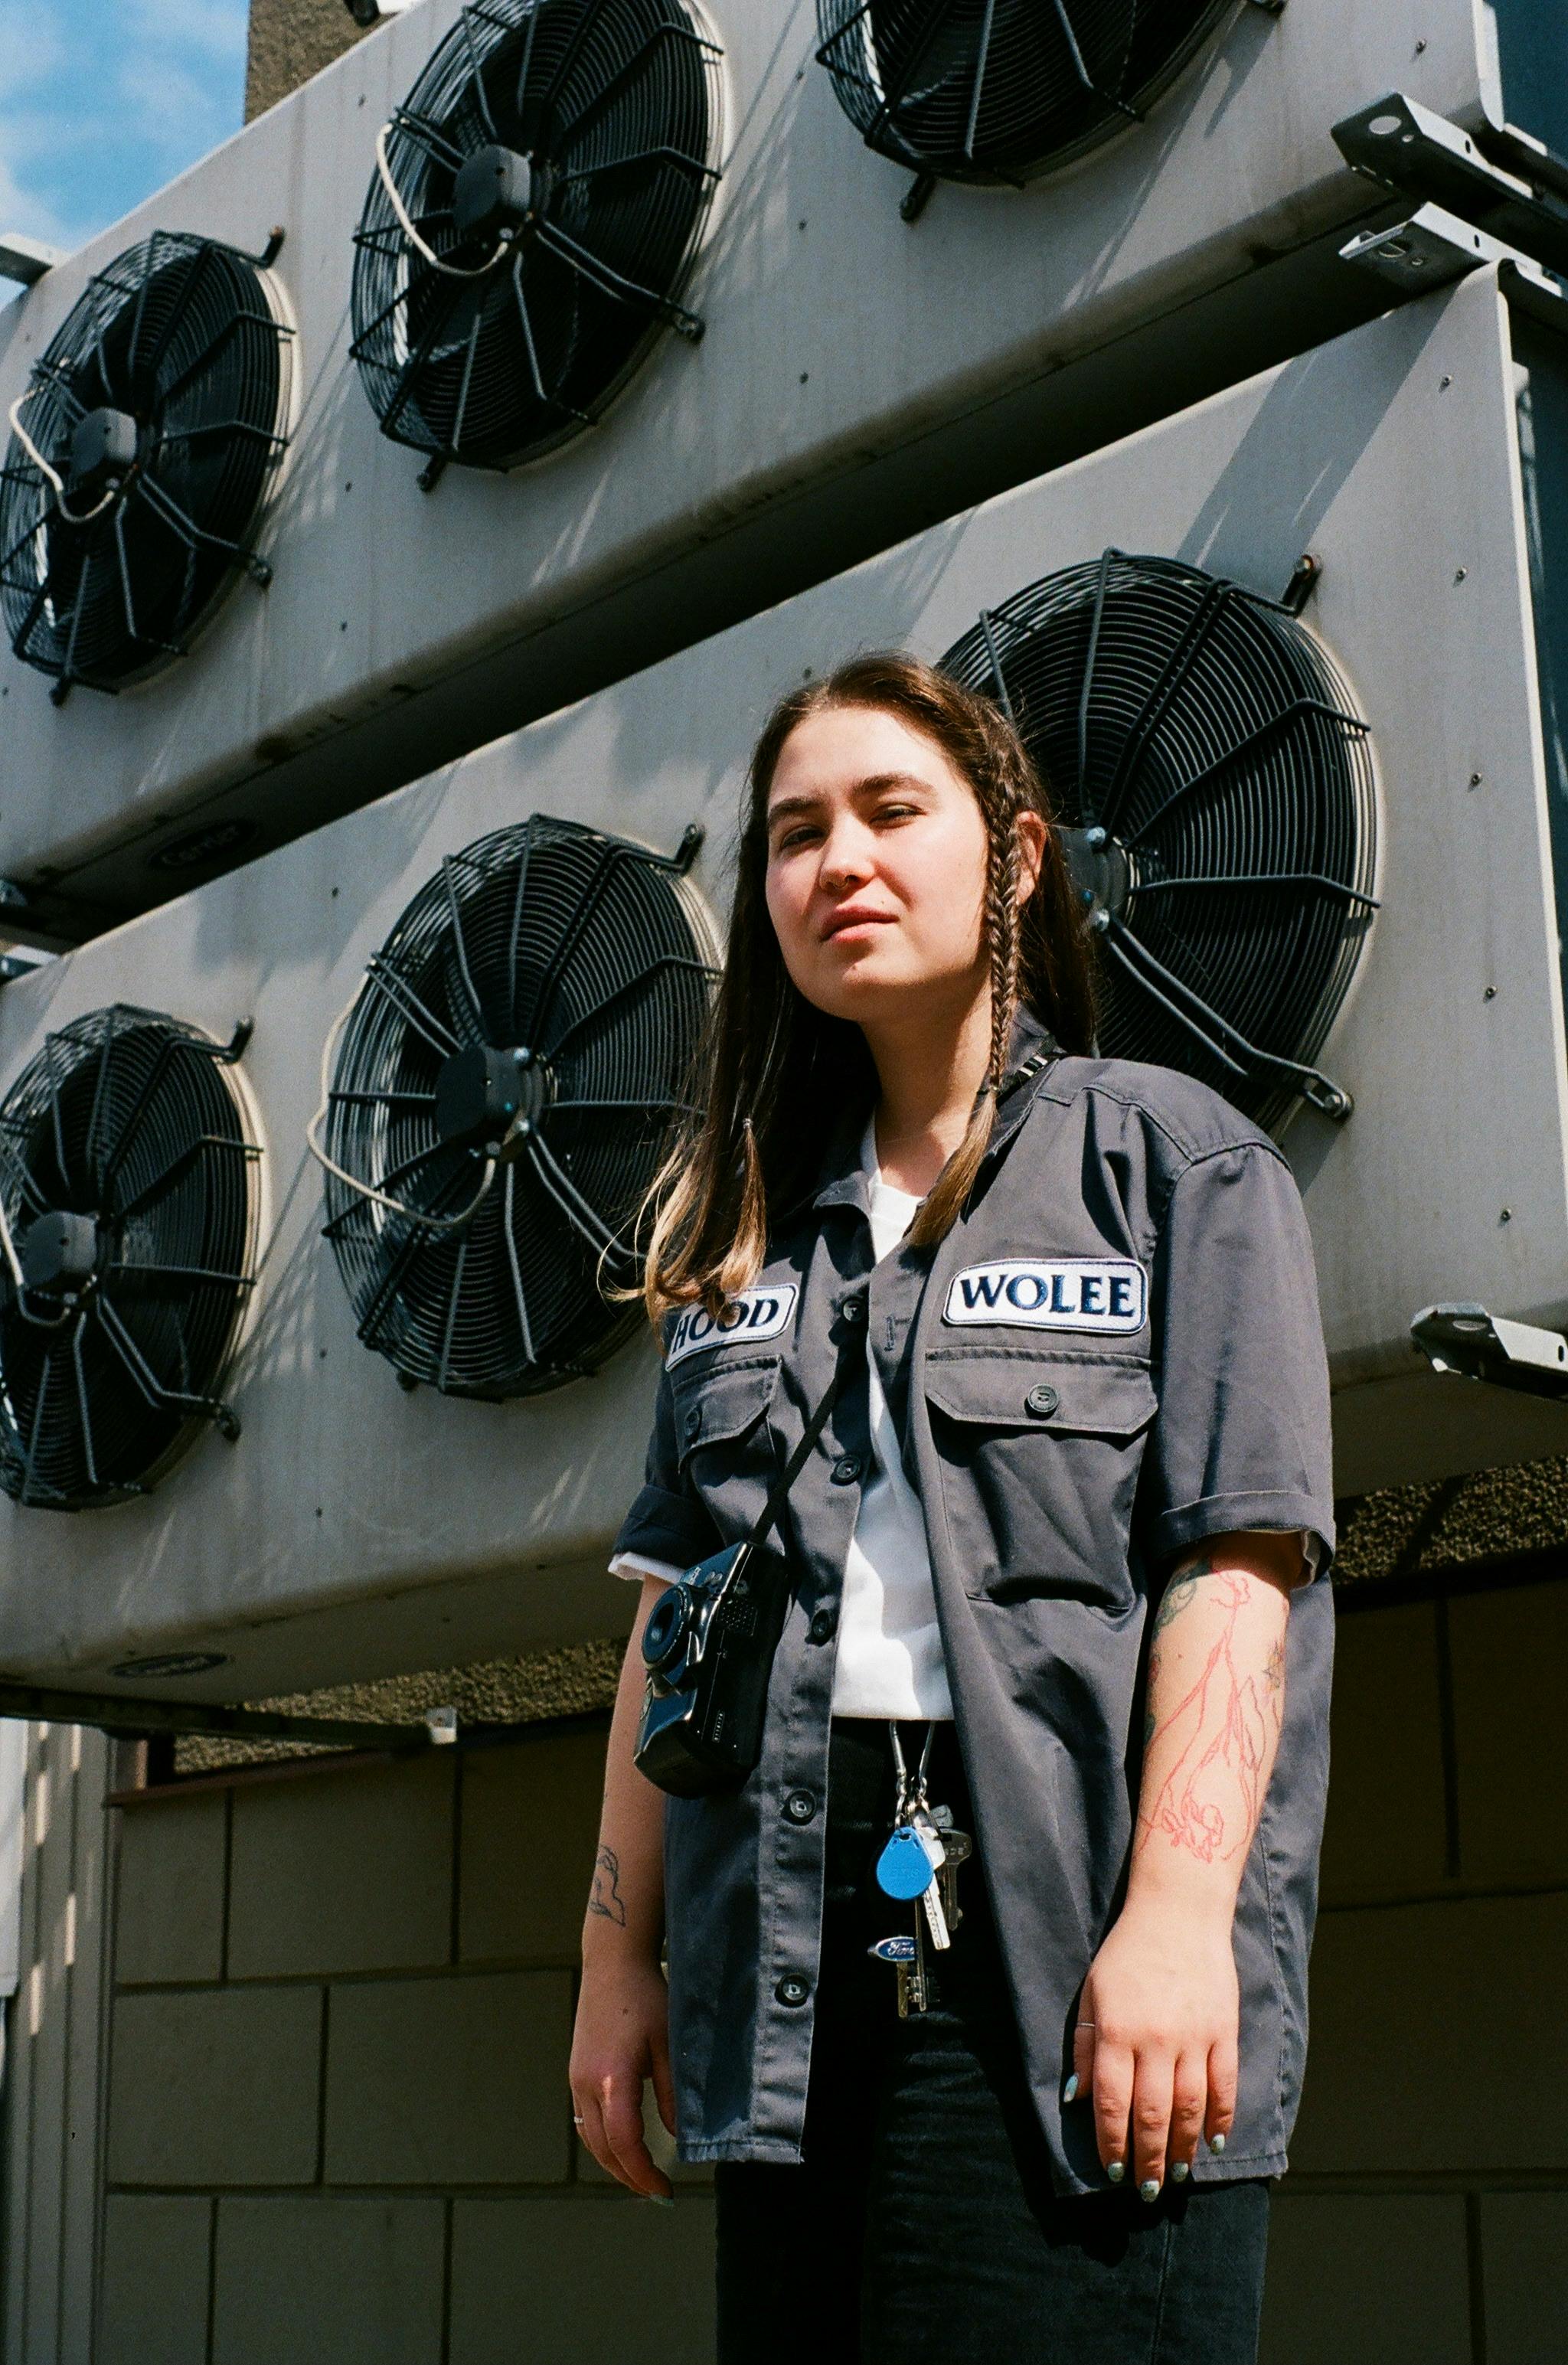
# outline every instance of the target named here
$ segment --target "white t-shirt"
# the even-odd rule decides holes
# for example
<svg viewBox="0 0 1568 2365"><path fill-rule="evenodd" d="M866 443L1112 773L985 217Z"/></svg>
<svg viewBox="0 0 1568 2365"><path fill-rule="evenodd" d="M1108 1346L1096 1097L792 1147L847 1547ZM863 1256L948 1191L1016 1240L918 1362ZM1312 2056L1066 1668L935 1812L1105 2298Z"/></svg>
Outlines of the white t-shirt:
<svg viewBox="0 0 1568 2365"><path fill-rule="evenodd" d="M831 1713L849 1717L950 1719L953 1713L937 1620L923 1511L902 1467L897 1433L882 1391L874 1356L867 1354L871 1462L846 1563ZM874 1117L868 1125L860 1160L870 1179L870 1222L874 1261L879 1262L902 1241L919 1204L918 1197L886 1183L877 1164ZM672 1579L680 1573L675 1565L624 1552L610 1562L612 1572L633 1579L648 1574Z"/></svg>

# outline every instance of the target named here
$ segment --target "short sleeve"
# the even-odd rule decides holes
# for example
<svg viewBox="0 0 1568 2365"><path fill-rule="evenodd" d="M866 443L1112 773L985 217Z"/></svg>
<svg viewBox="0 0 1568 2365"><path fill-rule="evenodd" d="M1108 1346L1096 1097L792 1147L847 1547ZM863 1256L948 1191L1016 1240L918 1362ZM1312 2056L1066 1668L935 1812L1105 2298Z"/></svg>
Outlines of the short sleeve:
<svg viewBox="0 0 1568 2365"><path fill-rule="evenodd" d="M1283 1160L1268 1146L1253 1141L1198 1159L1181 1174L1172 1189L1155 1256L1152 1283L1159 1409L1145 1456L1137 1510L1147 1552L1157 1561L1218 1534L1247 1530L1302 1530L1307 1573L1321 1576L1331 1564L1335 1541L1328 1381L1310 1236L1295 1182Z"/></svg>
<svg viewBox="0 0 1568 2365"><path fill-rule="evenodd" d="M611 1563L624 1555L683 1570L719 1548L721 1539L710 1515L699 1498L683 1485L677 1450L672 1395L666 1368L661 1371L655 1397L654 1422L645 1457L644 1483L630 1507L611 1545Z"/></svg>

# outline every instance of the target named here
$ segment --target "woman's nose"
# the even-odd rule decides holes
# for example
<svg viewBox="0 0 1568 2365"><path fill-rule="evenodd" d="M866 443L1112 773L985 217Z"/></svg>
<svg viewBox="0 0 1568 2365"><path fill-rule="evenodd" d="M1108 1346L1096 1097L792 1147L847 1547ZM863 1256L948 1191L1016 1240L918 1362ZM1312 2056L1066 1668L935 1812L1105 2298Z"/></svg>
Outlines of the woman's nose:
<svg viewBox="0 0 1568 2365"><path fill-rule="evenodd" d="M841 824L834 828L823 844L819 867L819 883L825 888L836 891L859 882L870 875L873 866L870 847L864 831L853 824L846 826Z"/></svg>

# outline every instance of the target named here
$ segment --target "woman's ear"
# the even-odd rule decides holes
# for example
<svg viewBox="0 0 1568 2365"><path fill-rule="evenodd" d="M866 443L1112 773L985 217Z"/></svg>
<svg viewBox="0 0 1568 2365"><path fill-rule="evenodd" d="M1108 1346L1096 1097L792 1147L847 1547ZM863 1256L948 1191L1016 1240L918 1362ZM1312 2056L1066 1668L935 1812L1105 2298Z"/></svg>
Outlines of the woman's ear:
<svg viewBox="0 0 1568 2365"><path fill-rule="evenodd" d="M1048 825L1041 814L1031 809L1025 809L1016 818L1020 854L1018 900L1020 910L1028 902L1037 884L1042 865Z"/></svg>

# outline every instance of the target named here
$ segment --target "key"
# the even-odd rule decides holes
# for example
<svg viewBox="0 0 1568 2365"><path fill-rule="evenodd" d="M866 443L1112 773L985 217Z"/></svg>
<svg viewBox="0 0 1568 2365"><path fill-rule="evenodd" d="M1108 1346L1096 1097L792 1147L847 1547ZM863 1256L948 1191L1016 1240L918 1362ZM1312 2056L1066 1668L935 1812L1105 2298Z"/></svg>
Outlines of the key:
<svg viewBox="0 0 1568 2365"><path fill-rule="evenodd" d="M940 1881L935 1879L923 1893L920 1902L930 1933L933 1945L938 1951L947 1949L951 1944L950 1931L939 1892Z"/></svg>
<svg viewBox="0 0 1568 2365"><path fill-rule="evenodd" d="M972 1854L972 1840L969 1834L949 1827L943 1832L944 1861L937 1874L943 1908L950 1929L956 1929L964 1917L958 1897L958 1869Z"/></svg>
<svg viewBox="0 0 1568 2365"><path fill-rule="evenodd" d="M924 2013L927 2007L928 1997L924 1940L924 1922L923 1914L917 1911L914 1920L915 1956L908 1975L907 2011Z"/></svg>

